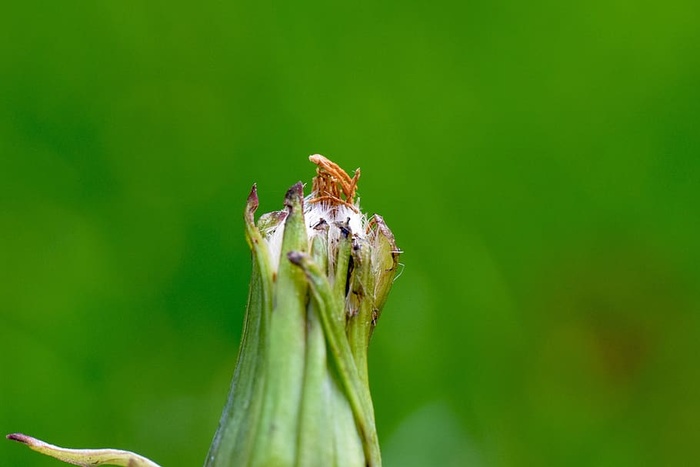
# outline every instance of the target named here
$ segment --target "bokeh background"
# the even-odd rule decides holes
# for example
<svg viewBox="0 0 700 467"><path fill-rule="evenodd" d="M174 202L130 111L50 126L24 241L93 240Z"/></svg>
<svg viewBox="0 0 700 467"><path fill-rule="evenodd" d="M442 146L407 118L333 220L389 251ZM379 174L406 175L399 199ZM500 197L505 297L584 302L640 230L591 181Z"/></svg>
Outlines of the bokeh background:
<svg viewBox="0 0 700 467"><path fill-rule="evenodd" d="M370 371L386 466L691 466L700 456L700 8L698 1L640 2L317 2L278 4L267 2L66 2L13 2L0 15L0 432L26 432L62 445L82 447L114 446L136 450L166 466L201 466L225 401L241 331L250 266L240 217L251 183L258 182L263 212L279 208L287 186L314 175L307 155L320 152L349 169L363 168L360 192L365 209L382 214L396 234L405 265L373 338ZM7 466L54 466L58 464L6 440L0 443L0 464Z"/></svg>

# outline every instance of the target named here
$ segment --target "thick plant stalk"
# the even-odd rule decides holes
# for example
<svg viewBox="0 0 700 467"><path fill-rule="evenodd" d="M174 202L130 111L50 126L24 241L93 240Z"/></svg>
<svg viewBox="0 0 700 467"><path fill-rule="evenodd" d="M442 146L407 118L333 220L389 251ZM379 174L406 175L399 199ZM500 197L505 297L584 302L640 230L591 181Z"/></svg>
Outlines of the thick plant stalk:
<svg viewBox="0 0 700 467"><path fill-rule="evenodd" d="M318 166L311 194L304 199L302 182L298 182L287 191L283 210L264 214L255 222L258 198L255 184L248 198L244 215L246 238L251 249L253 262L248 302L238 358L227 402L205 462L205 467L329 467L380 467L381 458L368 379L367 356L369 341L396 274L399 253L393 235L380 216L376 215L369 220L361 213L356 195L359 170L351 177L337 165L320 155L312 155L309 159ZM136 467L159 467L155 463L132 452L112 449L77 450L61 448L25 435L14 434L7 437L25 444L36 451L78 466L109 465Z"/></svg>

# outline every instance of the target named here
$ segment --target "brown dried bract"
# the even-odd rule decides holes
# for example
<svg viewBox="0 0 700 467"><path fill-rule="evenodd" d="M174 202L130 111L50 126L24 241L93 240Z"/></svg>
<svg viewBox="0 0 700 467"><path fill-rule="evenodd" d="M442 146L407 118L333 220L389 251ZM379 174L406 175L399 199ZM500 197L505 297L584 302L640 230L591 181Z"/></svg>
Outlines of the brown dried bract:
<svg viewBox="0 0 700 467"><path fill-rule="evenodd" d="M314 176L312 189L315 197L309 202L319 202L324 201L328 202L332 205L345 205L358 213L358 209L354 206L354 200L360 175L360 168L356 169L352 178L338 165L321 155L317 154L309 156L309 160L318 166L316 178Z"/></svg>

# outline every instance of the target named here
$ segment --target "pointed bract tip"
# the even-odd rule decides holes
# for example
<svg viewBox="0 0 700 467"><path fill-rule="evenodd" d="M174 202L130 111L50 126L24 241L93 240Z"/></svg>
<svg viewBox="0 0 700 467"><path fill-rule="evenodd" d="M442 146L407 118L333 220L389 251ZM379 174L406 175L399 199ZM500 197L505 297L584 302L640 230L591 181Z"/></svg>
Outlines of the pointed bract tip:
<svg viewBox="0 0 700 467"><path fill-rule="evenodd" d="M249 211L255 211L257 208L259 204L259 200L257 192L257 185L253 184L250 192L247 199L247 206Z"/></svg>
<svg viewBox="0 0 700 467"><path fill-rule="evenodd" d="M287 255L288 260L299 267L302 264L304 260L307 256L305 253L297 251L290 251Z"/></svg>
<svg viewBox="0 0 700 467"><path fill-rule="evenodd" d="M329 226L325 219L323 218L322 218L312 227L314 230L326 232L329 230Z"/></svg>
<svg viewBox="0 0 700 467"><path fill-rule="evenodd" d="M300 181L290 187L285 196L285 206L290 207L295 203L301 204L303 201L303 183Z"/></svg>
<svg viewBox="0 0 700 467"><path fill-rule="evenodd" d="M351 236L352 236L352 230L350 224L350 218L348 217L345 222L338 221L334 222L334 225L339 228L343 237L343 238L347 238Z"/></svg>

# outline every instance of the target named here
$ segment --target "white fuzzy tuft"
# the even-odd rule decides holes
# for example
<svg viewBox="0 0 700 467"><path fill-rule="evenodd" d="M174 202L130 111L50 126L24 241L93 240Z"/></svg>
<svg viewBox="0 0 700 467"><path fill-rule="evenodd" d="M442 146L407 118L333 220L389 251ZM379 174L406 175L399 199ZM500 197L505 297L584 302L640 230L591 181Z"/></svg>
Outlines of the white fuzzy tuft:
<svg viewBox="0 0 700 467"><path fill-rule="evenodd" d="M278 270L281 254L285 223L283 221L273 229L269 229L267 232L263 232L263 237L267 245L271 263L272 270L276 272Z"/></svg>
<svg viewBox="0 0 700 467"><path fill-rule="evenodd" d="M335 257L335 250L341 235L341 230L335 223L344 223L349 220L349 224L353 237L361 240L365 238L367 217L359 211L359 199L354 205L357 211L345 205L332 204L324 201L316 202L311 202L313 195L306 197L304 204L304 217L310 249L312 238L320 232L314 228L323 219L328 225L329 258L332 262ZM261 232L267 245L273 271L278 271L281 254L284 232L284 220L278 224Z"/></svg>

